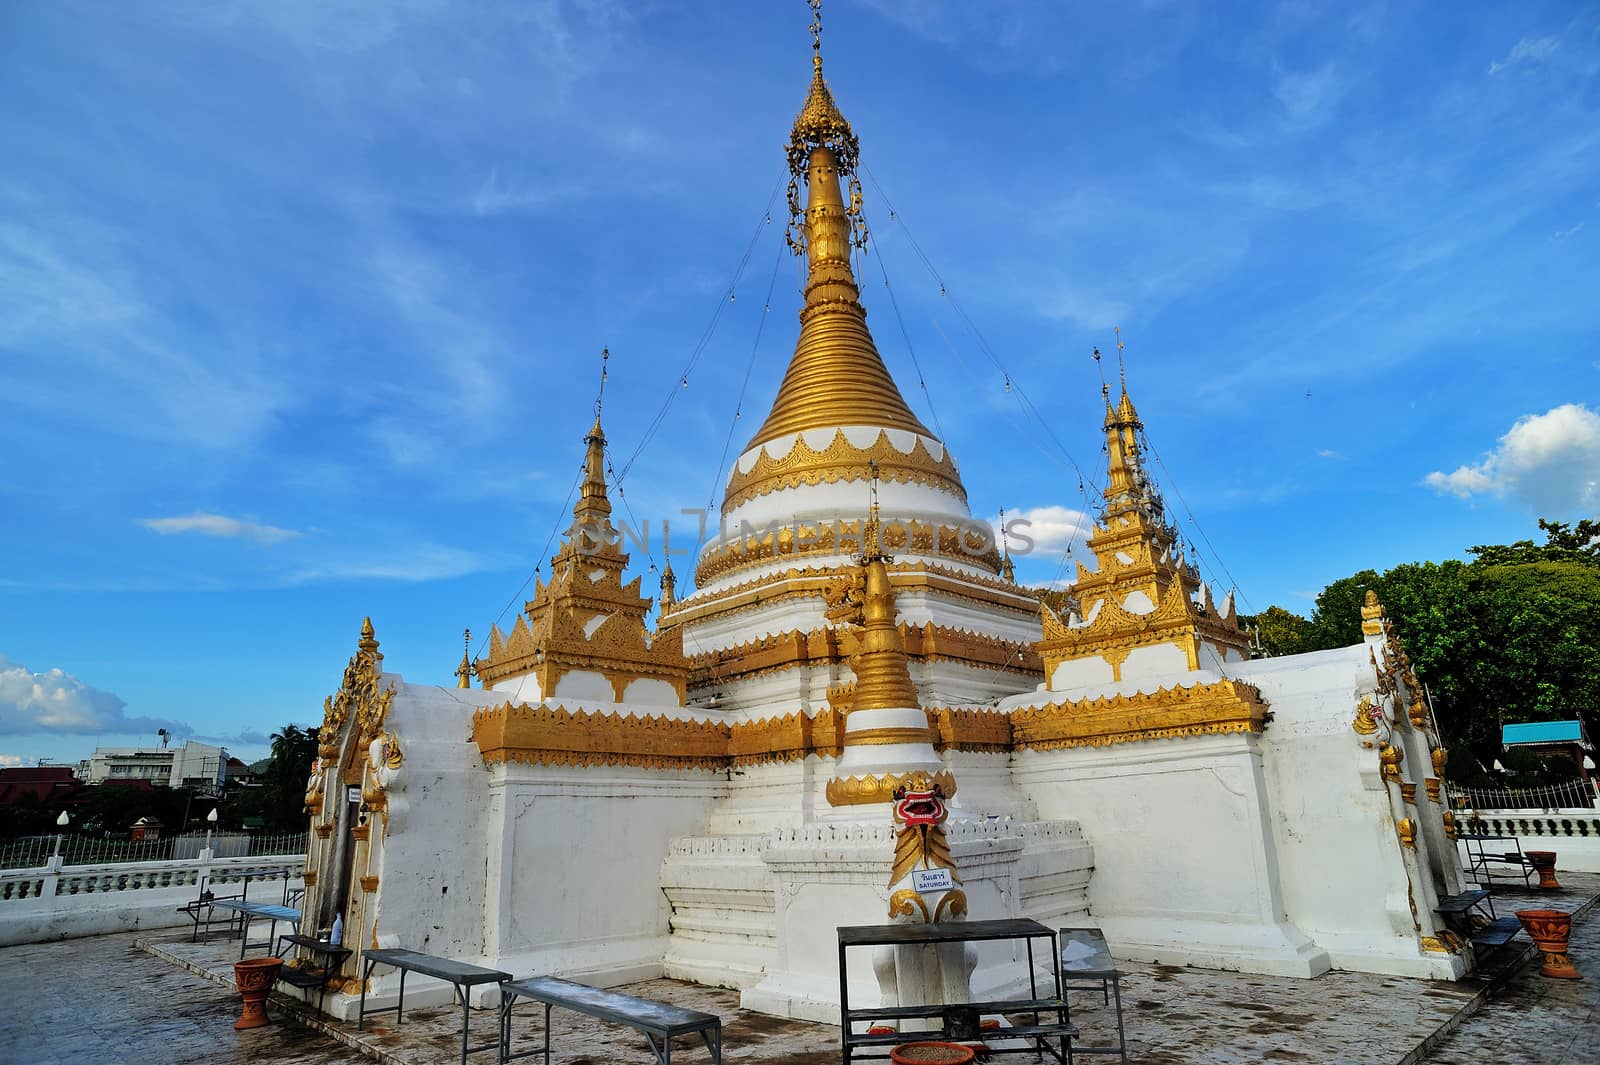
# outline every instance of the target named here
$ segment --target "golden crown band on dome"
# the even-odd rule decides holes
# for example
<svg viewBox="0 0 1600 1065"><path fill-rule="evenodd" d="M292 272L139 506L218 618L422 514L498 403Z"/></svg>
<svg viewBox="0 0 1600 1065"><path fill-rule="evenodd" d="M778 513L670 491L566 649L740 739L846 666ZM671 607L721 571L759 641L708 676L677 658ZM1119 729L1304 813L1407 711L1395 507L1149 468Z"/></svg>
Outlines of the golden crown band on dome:
<svg viewBox="0 0 1600 1065"><path fill-rule="evenodd" d="M722 508L724 515L738 505L777 490L828 483L877 480L887 482L925 485L947 491L965 506L968 498L956 467L948 452L939 441L939 456L935 457L926 437L918 433L910 452L895 447L886 429L879 428L872 443L863 447L852 443L843 427L836 429L829 445L816 450L800 435L787 453L778 459L763 445L756 459L746 470L742 462L736 463L727 485Z"/></svg>
<svg viewBox="0 0 1600 1065"><path fill-rule="evenodd" d="M722 576L772 560L859 554L861 549L864 521L837 521L763 528L703 553L696 569L696 585L702 589ZM952 559L997 575L1001 562L999 550L977 525L957 526L891 519L882 524L881 545L887 549Z"/></svg>

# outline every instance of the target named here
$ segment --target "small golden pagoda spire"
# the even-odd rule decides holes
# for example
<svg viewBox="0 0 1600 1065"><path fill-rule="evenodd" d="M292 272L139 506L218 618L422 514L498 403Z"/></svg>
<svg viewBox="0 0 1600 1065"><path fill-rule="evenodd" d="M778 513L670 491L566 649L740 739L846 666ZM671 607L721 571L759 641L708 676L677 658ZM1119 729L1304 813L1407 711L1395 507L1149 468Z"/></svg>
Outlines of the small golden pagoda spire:
<svg viewBox="0 0 1600 1065"><path fill-rule="evenodd" d="M464 631L464 645L463 656L455 674L458 680L458 689L470 689L474 668L470 656L471 629L467 627Z"/></svg>
<svg viewBox="0 0 1600 1065"><path fill-rule="evenodd" d="M882 551L877 476L874 467L868 520L863 530L859 563L864 569L864 592L857 650L850 662L857 679L849 707L852 713L860 710L920 707L920 700L909 671L909 663L896 622L896 600L886 566L894 560Z"/></svg>
<svg viewBox="0 0 1600 1065"><path fill-rule="evenodd" d="M665 561L660 583L660 613L664 614L672 609L676 603L675 594L675 586L676 578L669 559Z"/></svg>
<svg viewBox="0 0 1600 1065"><path fill-rule="evenodd" d="M586 450L584 476L579 497L573 512L577 525L590 525L601 528L608 523L612 509L609 501L605 476L604 454L606 439L602 429L600 416L597 412L594 424L585 438Z"/></svg>

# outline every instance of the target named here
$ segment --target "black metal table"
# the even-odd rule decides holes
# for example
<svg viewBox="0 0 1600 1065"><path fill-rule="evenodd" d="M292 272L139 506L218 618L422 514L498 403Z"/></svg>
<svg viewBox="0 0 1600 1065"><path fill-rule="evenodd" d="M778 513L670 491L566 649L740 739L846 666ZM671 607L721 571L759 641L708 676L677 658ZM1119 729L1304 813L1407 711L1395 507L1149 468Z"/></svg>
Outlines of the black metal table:
<svg viewBox="0 0 1600 1065"><path fill-rule="evenodd" d="M994 1037L1023 1040L1026 1046L990 1051L995 1054L1010 1053L1048 1054L1057 1062L1070 1062L1076 1029L1068 1022L1054 931L1030 918L949 922L938 924L896 924L838 927L841 1021L841 1060L846 1065L857 1058L856 1047L891 1047L912 1038L969 1040L981 1038L979 1024L982 1013L1031 1014L1034 1022L993 1033ZM915 945L977 941L1022 940L1026 943L1029 979L1029 998L934 1005L925 1004L851 1010L848 1002L847 949L854 947ZM943 1028L927 1032L882 1034L854 1033L854 1022L940 1017ZM1049 940L1054 997L1040 998L1034 963L1034 939ZM882 1060L889 1054L859 1054L860 1060ZM1043 1014L1055 1014L1055 1021L1041 1020ZM1059 1038L1059 1049L1050 1041Z"/></svg>
<svg viewBox="0 0 1600 1065"><path fill-rule="evenodd" d="M286 944L300 949L322 960L319 964L306 968L292 968L287 965L280 969L278 979L297 987L308 990L318 989L318 1013L322 1013L328 982L340 969L353 952L350 948L313 937L299 934L286 934L278 937L278 948L275 955L281 958L287 950Z"/></svg>
<svg viewBox="0 0 1600 1065"><path fill-rule="evenodd" d="M630 1027L644 1035L659 1065L670 1065L672 1038L699 1033L710 1052L715 1065L721 1065L721 1022L718 1016L552 977L534 977L502 985L500 1063L543 1053L546 1065L550 1062L551 1009L557 1006ZM519 996L543 1003L545 1008L543 1049L510 1054L510 1020L513 1006Z"/></svg>
<svg viewBox="0 0 1600 1065"><path fill-rule="evenodd" d="M512 974L405 949L385 949L375 948L362 952L364 962L358 1018L358 1029L362 1026L366 1015L396 1012L396 1026L401 1024L405 978L408 971L446 981L452 985L454 996L460 1001L463 1017L461 1062L465 1065L468 1054L488 1050L499 1050L499 1041L474 1047L469 1046L470 1005L467 992L473 986L490 983L503 984L512 978ZM369 1009L365 1006L366 988L375 964L384 964L397 968L401 973L397 1006Z"/></svg>

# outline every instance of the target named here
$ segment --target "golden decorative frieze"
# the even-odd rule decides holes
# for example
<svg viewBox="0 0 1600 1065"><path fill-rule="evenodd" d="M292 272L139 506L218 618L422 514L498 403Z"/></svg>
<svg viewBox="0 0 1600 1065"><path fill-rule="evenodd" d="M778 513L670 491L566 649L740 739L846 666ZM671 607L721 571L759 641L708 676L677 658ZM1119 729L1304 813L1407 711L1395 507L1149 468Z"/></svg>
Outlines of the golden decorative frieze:
<svg viewBox="0 0 1600 1065"><path fill-rule="evenodd" d="M379 882L379 876L366 875L359 878L360 885L363 891L370 894L377 890Z"/></svg>
<svg viewBox="0 0 1600 1065"><path fill-rule="evenodd" d="M1429 777L1424 780L1425 789L1425 793L1428 799L1436 803L1442 803L1441 792L1441 781L1437 778L1433 777Z"/></svg>
<svg viewBox="0 0 1600 1065"><path fill-rule="evenodd" d="M370 826L364 822L357 824L351 828L351 835L353 839L365 841L369 839L370 835Z"/></svg>
<svg viewBox="0 0 1600 1065"><path fill-rule="evenodd" d="M1436 776L1443 778L1448 760L1448 750L1441 746L1433 748L1431 752L1431 760L1434 770Z"/></svg>
<svg viewBox="0 0 1600 1065"><path fill-rule="evenodd" d="M732 647L690 656L691 683L697 686L723 683L805 666L828 667L847 664L857 647L857 637L850 629L823 627L804 633L794 630L769 635ZM899 622L895 627L906 656L914 662L951 661L981 668L1007 671L1038 677L1040 660L1027 643L928 623L917 625ZM831 705L844 706L830 694Z"/></svg>
<svg viewBox="0 0 1600 1065"><path fill-rule="evenodd" d="M791 567L783 571L739 583L710 593L701 590L678 602L662 624L676 625L731 615L779 602L816 597L853 567L853 563L839 562L804 568ZM935 562L919 560L893 563L887 566L897 593L908 591L936 592L1020 616L1036 615L1039 601L998 578L966 572Z"/></svg>
<svg viewBox="0 0 1600 1065"><path fill-rule="evenodd" d="M474 713L471 739L477 744L486 763L516 762L552 766L622 765L658 769L722 769L728 765L731 728L723 723L664 717L592 712L508 703Z"/></svg>
<svg viewBox="0 0 1600 1065"><path fill-rule="evenodd" d="M1043 751L1212 734L1259 733L1265 725L1267 708L1257 688L1240 681L1225 680L1213 683L1160 689L1151 693L1135 693L1020 708L1010 715L1014 749Z"/></svg>
<svg viewBox="0 0 1600 1065"><path fill-rule="evenodd" d="M1012 748L1012 723L1009 715L996 710L951 708L929 708L926 712L932 729L936 732L935 746L940 752L950 750L969 752L1009 752Z"/></svg>
<svg viewBox="0 0 1600 1065"><path fill-rule="evenodd" d="M1442 820L1446 837L1451 841L1455 841L1457 837L1456 821L1454 812L1447 810L1442 813Z"/></svg>
<svg viewBox="0 0 1600 1065"><path fill-rule="evenodd" d="M831 805L836 806L893 802L895 791L914 777L915 773L899 774L869 775L862 777L832 778L826 786L826 797ZM931 780L938 785L945 799L952 798L956 792L956 782L953 774L942 770L931 775Z"/></svg>
<svg viewBox="0 0 1600 1065"><path fill-rule="evenodd" d="M836 757L841 753L841 732L839 716L832 708L825 708L812 717L798 711L782 717L735 723L732 727L728 747L732 766L741 767L774 762L799 760L809 755Z"/></svg>
<svg viewBox="0 0 1600 1065"><path fill-rule="evenodd" d="M843 428L837 428L829 445L816 450L797 432L788 453L775 459L765 444L747 472L736 462L726 488L723 509L724 514L745 502L776 490L841 482L869 482L875 474L883 482L922 484L948 492L964 506L968 500L957 470L946 448L938 444L940 453L936 458L920 433L909 453L895 448L886 431L880 429L875 439L865 447L852 444Z"/></svg>
<svg viewBox="0 0 1600 1065"><path fill-rule="evenodd" d="M327 839L331 835L333 827L332 822L321 822L314 825L315 834L321 839Z"/></svg>
<svg viewBox="0 0 1600 1065"><path fill-rule="evenodd" d="M1441 930L1437 936L1420 936L1419 943L1422 951L1432 953L1458 953L1461 949L1459 938L1449 931Z"/></svg>
<svg viewBox="0 0 1600 1065"><path fill-rule="evenodd" d="M303 872L302 877L303 884L307 889L316 886L318 874L316 870L308 869Z"/></svg>
<svg viewBox="0 0 1600 1065"><path fill-rule="evenodd" d="M1416 791L1417 785L1414 783L1401 783L1401 789L1402 801L1409 805L1416 805Z"/></svg>
<svg viewBox="0 0 1600 1065"><path fill-rule="evenodd" d="M696 567L696 585L703 588L723 576L772 561L859 555L865 522L857 519L808 524L802 523L763 528L702 553ZM997 577L1000 571L1000 555L992 539L975 528L912 520L886 522L883 531L883 547L914 555L940 557L972 566ZM686 607L700 600L698 595L684 602Z"/></svg>

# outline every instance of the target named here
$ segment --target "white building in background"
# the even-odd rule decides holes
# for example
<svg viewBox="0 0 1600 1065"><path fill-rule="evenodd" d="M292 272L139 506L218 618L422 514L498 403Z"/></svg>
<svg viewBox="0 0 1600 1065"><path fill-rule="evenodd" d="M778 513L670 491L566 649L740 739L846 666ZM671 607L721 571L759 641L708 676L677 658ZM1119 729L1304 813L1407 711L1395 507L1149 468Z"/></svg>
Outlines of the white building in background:
<svg viewBox="0 0 1600 1065"><path fill-rule="evenodd" d="M189 740L180 747L100 747L95 750L88 763L87 781L91 784L146 781L155 786L220 789L223 785L228 757L226 749Z"/></svg>

